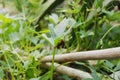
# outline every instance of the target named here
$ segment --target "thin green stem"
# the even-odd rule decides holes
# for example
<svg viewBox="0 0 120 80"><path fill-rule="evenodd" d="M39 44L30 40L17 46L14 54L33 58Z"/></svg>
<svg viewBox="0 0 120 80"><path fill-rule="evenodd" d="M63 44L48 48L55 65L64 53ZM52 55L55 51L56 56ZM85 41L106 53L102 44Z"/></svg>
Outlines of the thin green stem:
<svg viewBox="0 0 120 80"><path fill-rule="evenodd" d="M102 40L103 42L103 40L111 30L117 27L120 27L120 24L117 24L111 27L111 28L107 30L103 36L99 41L96 47L97 49L99 45L98 45Z"/></svg>
<svg viewBox="0 0 120 80"><path fill-rule="evenodd" d="M112 27L107 31L106 32L101 39L102 41L106 36L113 28L120 27L120 24L118 24Z"/></svg>
<svg viewBox="0 0 120 80"><path fill-rule="evenodd" d="M50 80L53 80L53 76L54 66L54 58L56 53L56 49L55 47L53 51L52 62L51 71L51 75Z"/></svg>
<svg viewBox="0 0 120 80"><path fill-rule="evenodd" d="M15 80L13 73L12 75L12 70L8 61L6 53L4 53L4 56L7 64L10 71L10 72L12 79L13 80Z"/></svg>

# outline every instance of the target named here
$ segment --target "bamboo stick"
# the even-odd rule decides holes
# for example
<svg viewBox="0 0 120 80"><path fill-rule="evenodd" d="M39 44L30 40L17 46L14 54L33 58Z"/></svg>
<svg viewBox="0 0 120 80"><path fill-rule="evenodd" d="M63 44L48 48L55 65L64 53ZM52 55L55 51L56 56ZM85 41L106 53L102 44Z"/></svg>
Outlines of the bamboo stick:
<svg viewBox="0 0 120 80"><path fill-rule="evenodd" d="M75 78L79 80L87 78L92 78L92 76L87 72L86 72L72 68L58 64L59 63L54 63L54 67L56 71L60 73L65 74L73 78ZM52 65L52 63L50 62L48 62L44 64L46 67L51 67Z"/></svg>
<svg viewBox="0 0 120 80"><path fill-rule="evenodd" d="M108 59L113 59L120 58L120 47L115 47L117 48L112 48L100 50L87 51L79 52L70 53L64 54L55 55L54 61L57 62L62 62L73 61L88 60L93 60ZM52 55L48 56L46 56L41 59L41 62L48 62L52 61Z"/></svg>

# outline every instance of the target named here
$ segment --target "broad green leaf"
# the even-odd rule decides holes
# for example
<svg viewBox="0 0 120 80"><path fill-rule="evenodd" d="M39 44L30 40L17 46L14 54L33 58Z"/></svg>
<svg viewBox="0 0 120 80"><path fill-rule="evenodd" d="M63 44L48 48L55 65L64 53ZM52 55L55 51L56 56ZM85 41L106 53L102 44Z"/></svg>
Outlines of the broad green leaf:
<svg viewBox="0 0 120 80"><path fill-rule="evenodd" d="M62 36L62 35L64 32L68 24L69 20L69 19L64 18L55 28L55 32L57 36Z"/></svg>
<svg viewBox="0 0 120 80"><path fill-rule="evenodd" d="M65 17L55 28L55 32L58 37L63 36L63 34L65 34L64 37L69 31L75 24L76 23L74 19L70 18L66 19ZM69 26L69 28L66 32L66 27Z"/></svg>

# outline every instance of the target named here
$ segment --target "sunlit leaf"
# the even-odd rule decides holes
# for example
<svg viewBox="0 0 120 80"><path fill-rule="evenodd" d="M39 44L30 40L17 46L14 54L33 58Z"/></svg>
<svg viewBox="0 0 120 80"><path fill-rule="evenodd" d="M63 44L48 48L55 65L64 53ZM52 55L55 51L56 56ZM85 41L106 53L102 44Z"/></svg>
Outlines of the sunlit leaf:
<svg viewBox="0 0 120 80"><path fill-rule="evenodd" d="M10 23L14 20L13 19L5 17L4 15L0 14L0 18L1 22L6 23Z"/></svg>
<svg viewBox="0 0 120 80"><path fill-rule="evenodd" d="M69 21L68 19L64 18L55 28L55 34L56 32L57 36L61 36L64 32L66 28Z"/></svg>

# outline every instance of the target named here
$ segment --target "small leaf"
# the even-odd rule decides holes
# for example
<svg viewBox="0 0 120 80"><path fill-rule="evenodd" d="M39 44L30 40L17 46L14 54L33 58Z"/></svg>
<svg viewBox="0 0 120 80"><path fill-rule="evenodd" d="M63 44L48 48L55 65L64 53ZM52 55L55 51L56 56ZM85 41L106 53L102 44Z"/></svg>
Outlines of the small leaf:
<svg viewBox="0 0 120 80"><path fill-rule="evenodd" d="M62 39L63 38L59 37L54 40L54 45L57 46L60 42Z"/></svg>
<svg viewBox="0 0 120 80"><path fill-rule="evenodd" d="M54 46L54 40L52 38L48 38L46 34L42 34L41 36L45 39L52 45Z"/></svg>
<svg viewBox="0 0 120 80"><path fill-rule="evenodd" d="M54 13L48 17L56 24L58 23L59 19L58 20L58 15Z"/></svg>
<svg viewBox="0 0 120 80"><path fill-rule="evenodd" d="M93 71L91 75L92 75L93 79L91 80L102 80L102 77L98 76L97 72L95 71Z"/></svg>
<svg viewBox="0 0 120 80"><path fill-rule="evenodd" d="M115 69L115 71L120 70L120 63L117 63L119 64L115 67L114 71Z"/></svg>
<svg viewBox="0 0 120 80"><path fill-rule="evenodd" d="M80 19L77 23L76 21L73 27L74 28L76 28L82 25L83 23L81 21Z"/></svg>
<svg viewBox="0 0 120 80"><path fill-rule="evenodd" d="M38 60L39 57L41 57L41 55L39 51L37 50L36 50L32 52L31 51L30 56L35 58L35 60Z"/></svg>
<svg viewBox="0 0 120 80"><path fill-rule="evenodd" d="M83 30L82 29L79 33L82 35L79 37L83 38L87 36L87 33Z"/></svg>
<svg viewBox="0 0 120 80"><path fill-rule="evenodd" d="M88 37L89 36L95 35L94 34L94 32L89 30L87 32Z"/></svg>
<svg viewBox="0 0 120 80"><path fill-rule="evenodd" d="M106 60L104 64L105 64L105 66L109 67L111 70L114 66L114 64L107 60Z"/></svg>
<svg viewBox="0 0 120 80"><path fill-rule="evenodd" d="M32 36L31 41L35 44L37 44L38 40L39 42L39 37L37 36L33 37Z"/></svg>
<svg viewBox="0 0 120 80"><path fill-rule="evenodd" d="M14 43L15 42L19 40L20 40L20 34L19 36L18 32L14 32L10 34L9 35L10 41Z"/></svg>

